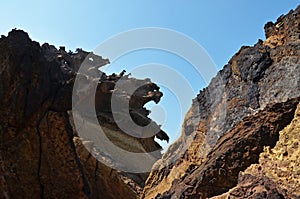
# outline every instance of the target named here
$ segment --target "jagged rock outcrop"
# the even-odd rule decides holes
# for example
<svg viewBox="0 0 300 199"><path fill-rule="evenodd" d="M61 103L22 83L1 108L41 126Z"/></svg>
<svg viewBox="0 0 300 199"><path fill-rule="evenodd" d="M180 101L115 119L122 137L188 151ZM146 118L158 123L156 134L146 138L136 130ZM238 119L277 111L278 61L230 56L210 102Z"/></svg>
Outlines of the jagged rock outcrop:
<svg viewBox="0 0 300 199"><path fill-rule="evenodd" d="M300 52L300 7L277 19L276 23L269 22L265 25L266 41L259 40L253 47L245 46L240 49L210 83L193 101L192 107L186 115L181 136L161 158L160 147L154 140L154 133L158 129L157 138L168 141L168 135L147 117L150 112L142 107L149 101L159 102L162 95L158 86L148 79L142 80L131 78L123 71L119 74L108 75L99 72L98 68L109 63L109 60L80 49L75 52L66 52L63 46L59 50L48 44L40 45L30 39L27 33L16 29L0 39L0 198L209 198L300 198L299 147ZM108 139L120 148L136 153L155 152L150 155L153 160L158 160L154 165L150 174L144 173L140 174L128 173L114 169L115 162L94 145L93 140L79 136L73 121L74 117L83 119L88 127L99 123ZM72 111L72 94L75 77L86 83L96 83L95 108L98 122L90 120L91 112L79 113ZM123 118L124 124L132 119L137 125L144 126L152 123L154 128L149 132L140 132L138 127L131 129L135 133L153 135L147 138L138 138L123 132L114 119L111 108L111 100L113 93L119 103L129 100L129 110L120 110L118 114L129 112L130 117ZM89 104L94 99L87 86L74 94L78 104ZM124 88L132 85L144 85L131 94L125 92ZM87 60L90 67L85 73L80 72L81 63ZM104 159L107 164L100 163L99 158ZM119 87L116 83L121 80L123 84Z"/></svg>
<svg viewBox="0 0 300 199"><path fill-rule="evenodd" d="M279 140L274 148L268 146L264 148L264 152L260 154L259 160L259 164L254 164L247 168L244 172L240 173L237 186L231 189L226 193L214 198L288 198L298 198L300 194L300 163L299 159L300 149L299 145L300 135L300 104L298 104L294 117L290 124L285 127L280 133Z"/></svg>
<svg viewBox="0 0 300 199"><path fill-rule="evenodd" d="M160 152L161 148L154 140L154 135L145 139L133 137L122 132L114 122L109 103L111 95L116 83L124 74L116 75L101 74L101 79L93 79L92 75L98 72L97 68L109 63L108 60L77 48L77 53L67 52L62 46L58 51L54 46L47 44L40 45L29 38L28 34L20 30L13 30L6 36L2 36L0 40L0 155L0 198L119 198L123 196L130 198L137 198L143 187L148 174L137 174L127 173L115 170L100 162L84 147L83 142L90 142L91 146L93 141L80 139L72 123L72 91L75 77L90 81L97 81L98 85L95 98L97 115L100 124L104 125L106 129L106 136L111 138L112 142L117 143L126 150L141 151L159 151L152 157L156 160L161 157ZM121 101L130 97L130 112L138 125L146 125L152 121L147 116L150 112L143 108L144 104L152 100L158 102L163 93L159 92L159 87L148 79L142 80L126 77L127 85L143 82L147 85L139 89L131 96L124 92L117 99ZM83 74L78 72L80 66L87 56L92 56L90 73ZM161 139L168 139L166 133L160 130L159 134ZM88 97L83 99L78 103L87 103ZM120 139L115 141L115 134L121 135ZM85 91L86 97L90 94Z"/></svg>
<svg viewBox="0 0 300 199"><path fill-rule="evenodd" d="M272 149L279 138L279 132L292 121L300 96L300 16L300 6L298 8L279 18L275 24L270 22L265 25L266 41L259 40L253 47L245 46L240 49L210 83L207 88L203 89L193 102L192 106L186 116L183 126L181 137L174 143L154 166L145 186L142 198L205 198L220 195L236 186L239 194L235 195L236 191L230 191L228 196L246 197L251 196L246 194L250 186L248 182L252 180L255 187L260 181L270 185L268 193L270 197L279 197L283 196L300 197L298 193L292 191L298 178L284 182L284 178L288 177L294 170L287 172L282 172L284 163L278 163L282 176L278 180L273 174L278 169L267 170L278 162L276 155L268 158L269 166L259 167L267 173L262 176L248 171L244 176L250 172L251 177L239 177L239 173L259 161L259 156L268 145ZM271 187L279 187L277 192Z"/></svg>

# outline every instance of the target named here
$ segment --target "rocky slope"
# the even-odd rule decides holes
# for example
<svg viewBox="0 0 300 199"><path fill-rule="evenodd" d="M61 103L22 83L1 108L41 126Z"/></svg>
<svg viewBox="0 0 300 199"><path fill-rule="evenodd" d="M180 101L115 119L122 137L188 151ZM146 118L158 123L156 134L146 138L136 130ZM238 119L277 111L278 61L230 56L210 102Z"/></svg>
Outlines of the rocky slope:
<svg viewBox="0 0 300 199"><path fill-rule="evenodd" d="M265 25L266 41L259 40L253 47L245 46L241 48L211 82L207 88L203 89L197 97L193 100L193 104L186 116L183 126L182 134L178 141L174 143L154 166L143 191L142 198L205 198L217 196L223 194L220 198L243 198L247 197L264 198L300 197L297 191L299 183L299 151L296 144L299 142L298 115L295 111L300 98L300 6L296 10L292 10L286 15L279 17L276 23L269 22Z"/></svg>
<svg viewBox="0 0 300 199"><path fill-rule="evenodd" d="M130 97L130 112L136 123L144 126L152 121L146 116L150 113L143 108L144 104L152 100L158 102L162 95L158 86L148 80L138 80L134 78L125 77L124 72L119 75L114 74L110 75L101 74L101 79L94 79L92 75L99 72L94 66L100 67L110 62L107 60L79 49L76 53L70 52L66 53L63 46L58 50L53 46L46 43L41 46L29 38L28 34L20 30L13 30L6 36L2 36L0 40L0 156L0 198L118 198L125 195L129 198L137 198L143 187L148 174L134 174L122 172L113 169L94 158L82 144L87 141L92 148L92 141L79 139L72 122L72 92L75 76L86 82L93 81L97 83L96 98L96 111L99 121L105 128L105 134L113 142L127 150L138 152L153 151L159 151L151 157L155 160L161 157L160 152L161 148L154 140L154 136L143 139L130 136L122 132L115 123L112 116L109 102L116 83L123 76L128 85L142 83L146 85L129 97L125 91L117 98L121 101ZM91 67L87 74L77 73L78 69L87 56L92 59ZM161 139L169 140L167 136L161 129L157 136ZM81 99L79 103L87 103L90 94L85 90L86 98ZM80 115L88 121L88 115ZM98 153L101 158L110 159Z"/></svg>

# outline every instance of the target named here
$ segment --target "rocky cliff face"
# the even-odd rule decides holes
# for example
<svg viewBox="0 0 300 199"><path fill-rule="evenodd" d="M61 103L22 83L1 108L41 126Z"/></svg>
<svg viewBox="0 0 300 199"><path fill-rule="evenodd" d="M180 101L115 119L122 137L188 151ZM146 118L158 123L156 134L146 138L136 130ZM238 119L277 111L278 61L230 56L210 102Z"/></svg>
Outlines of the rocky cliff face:
<svg viewBox="0 0 300 199"><path fill-rule="evenodd" d="M293 120L279 133L279 139L274 148L267 146L264 149L263 153L260 154L258 164L254 164L247 168L245 171L241 172L238 178L238 184L226 193L213 198L298 198L300 194L300 171L299 150L300 128L300 104L298 104Z"/></svg>
<svg viewBox="0 0 300 199"><path fill-rule="evenodd" d="M18 30L12 30L7 37L2 36L0 40L0 155L0 198L118 198L125 195L129 198L137 198L143 187L148 174L134 174L117 171L103 164L93 157L82 144L89 141L89 146L93 147L92 141L80 139L72 125L72 90L75 76L86 81L97 81L96 102L96 111L99 122L105 126L107 136L115 143L127 150L133 150L137 152L160 150L161 148L154 140L154 136L146 139L135 138L123 133L114 122L109 103L112 91L116 83L125 74L115 75L102 74L101 80L91 78L92 73L100 72L91 66L90 74L82 74L77 72L81 64L87 56L93 56L98 68L110 62L107 60L79 49L74 53L65 51L63 47L58 50L53 46L48 44L40 45L36 42L32 41L25 32ZM143 108L144 104L152 100L158 102L162 95L158 86L148 80L138 80L127 76L124 81L129 85L142 82L146 85L130 96L130 112L136 123L144 126L152 121L146 116L150 113ZM161 130L157 135L162 139L168 139L167 135ZM117 100L123 100L129 97L125 91ZM156 160L162 156L158 151L152 158ZM82 99L79 103L85 103L89 96L86 92L87 97ZM104 156L100 158L110 159ZM80 117L87 117L85 114Z"/></svg>
<svg viewBox="0 0 300 199"><path fill-rule="evenodd" d="M194 99L193 104L186 116L183 126L181 137L167 151L162 158L154 166L145 186L142 198L204 198L217 196L228 192L220 197L228 198L263 197L277 198L286 197L300 197L299 193L293 190L298 189L299 179L298 173L299 168L298 151L297 145L299 141L297 129L298 113L294 114L300 98L300 7L280 17L276 23L269 22L265 25L266 41L259 40L253 47L245 46L240 49L204 90Z"/></svg>
<svg viewBox="0 0 300 199"><path fill-rule="evenodd" d="M150 101L159 102L162 95L158 86L148 79L142 80L131 78L123 72L118 75L99 74L97 68L109 64L108 60L77 48L77 53L66 52L64 48L57 49L49 44L40 45L30 39L26 32L14 30L0 40L0 198L210 198L300 198L299 147L300 139L299 135L300 65L300 7L277 19L276 23L269 22L265 25L266 39L251 47L245 46L240 49L210 83L193 101L192 107L186 115L181 136L161 158L160 147L154 140L154 136L147 138L137 138L124 133L119 127L113 117L111 107L112 94L117 89L117 102L123 102L129 98L129 113L131 118L141 127L153 122L147 117L149 113L143 106ZM88 84L96 83L95 108L98 122L102 126L106 137L120 148L138 153L157 151L150 156L155 162L151 173L137 174L123 172L112 168L115 164L110 157L98 150L93 141L79 136L72 119L79 116L88 127L96 124L90 120L90 113L78 114L72 111L72 93L75 77ZM115 85L121 78L125 85L144 85L131 95ZM91 96L88 88L82 89L83 95L75 93L78 104L90 104ZM91 67L84 73L78 71L83 60L88 60ZM167 134L159 129L157 137L164 140L168 140ZM155 132L159 126L153 123ZM101 163L98 158L105 160L106 164ZM95 73L101 77L95 79Z"/></svg>

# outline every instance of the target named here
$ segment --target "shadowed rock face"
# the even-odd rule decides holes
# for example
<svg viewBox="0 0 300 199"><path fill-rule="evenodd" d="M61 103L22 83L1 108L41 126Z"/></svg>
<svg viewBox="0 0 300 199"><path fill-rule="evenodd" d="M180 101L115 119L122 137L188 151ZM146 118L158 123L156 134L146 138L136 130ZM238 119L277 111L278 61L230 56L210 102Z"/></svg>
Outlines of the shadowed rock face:
<svg viewBox="0 0 300 199"><path fill-rule="evenodd" d="M116 83L124 74L116 75L102 75L100 80L93 79L93 74L99 72L96 67L100 67L109 63L107 59L91 54L97 65L92 64L88 74L77 73L78 69L89 53L77 48L77 53L65 52L64 48L57 50L54 46L47 44L41 46L29 38L28 34L20 30L12 30L7 37L2 36L0 40L0 158L0 198L118 198L123 195L129 198L137 198L143 187L148 174L133 174L117 171L101 163L90 154L81 142L89 142L90 147L93 143L89 140L80 140L73 126L72 121L72 92L75 76L86 81L97 81L98 85L95 100L97 116L100 124L106 127L106 136L125 149L137 152L158 151L152 158L157 159L161 157L160 152L161 148L154 140L154 135L144 139L132 137L122 132L113 120L110 105L110 99ZM147 116L150 112L143 108L144 104L152 100L158 103L162 94L157 86L148 79L142 80L126 77L127 85L135 84L141 82L148 85L138 89L131 97L125 92L116 99L121 101L130 97L129 111L137 124L143 126L152 122ZM88 90L85 90L87 96L77 103L86 103L90 96ZM160 130L158 135L162 139L168 140L166 133ZM118 135L122 138L117 141ZM83 118L89 115L82 115Z"/></svg>
<svg viewBox="0 0 300 199"><path fill-rule="evenodd" d="M271 197L281 197L284 191L291 196L292 188L287 188L291 183L279 181L266 175L268 179L256 174L251 173L252 177L239 179L239 172L243 171L252 164L259 163L259 154L263 152L264 146L274 147L279 137L279 132L292 121L300 97L300 37L300 17L300 7L280 17L276 23L268 22L265 27L266 41L259 40L253 47L245 46L240 49L209 84L207 88L203 89L193 101L192 107L186 115L181 136L167 151L155 165L147 180L142 197L147 198L205 198L219 195L240 184L237 197L245 197L247 190L246 184L252 179L256 182L264 182L278 188L275 192L270 191L266 192ZM230 192L230 199L237 192ZM275 156L270 162L277 162ZM285 178L290 174L282 174ZM297 192L296 196L300 197Z"/></svg>

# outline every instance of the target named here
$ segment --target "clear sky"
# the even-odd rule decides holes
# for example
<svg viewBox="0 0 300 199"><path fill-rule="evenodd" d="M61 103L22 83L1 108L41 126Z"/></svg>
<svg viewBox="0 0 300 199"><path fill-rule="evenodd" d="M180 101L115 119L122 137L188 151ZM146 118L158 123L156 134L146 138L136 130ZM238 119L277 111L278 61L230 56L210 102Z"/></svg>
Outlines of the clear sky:
<svg viewBox="0 0 300 199"><path fill-rule="evenodd" d="M0 34L6 35L13 28L22 29L29 33L31 38L41 43L47 42L58 46L62 45L73 52L78 47L88 50L92 50L103 41L115 34L135 28L150 27L159 27L172 29L184 33L198 42L209 54L215 63L218 69L222 68L238 49L243 45L254 45L259 38L264 39L263 25L268 21L275 21L281 14L285 14L291 9L295 9L300 2L295 0L253 0L249 1L235 0L191 0L187 1L171 0L117 0L103 1L97 0L75 1L66 0L38 1L31 0L23 1L10 0L1 2L0 23ZM120 71L122 67L133 67L144 63L155 62L171 65L178 69L187 63L168 54L148 51L150 52L145 54L134 53L127 57L119 60L120 64L116 72ZM175 116L179 113L173 104L177 100L164 88L165 95L162 103L166 108L168 118L162 119L155 115L159 121L165 120L163 127L171 136L173 141L180 133L182 118ZM194 90L199 90L207 84L202 80L190 80Z"/></svg>

